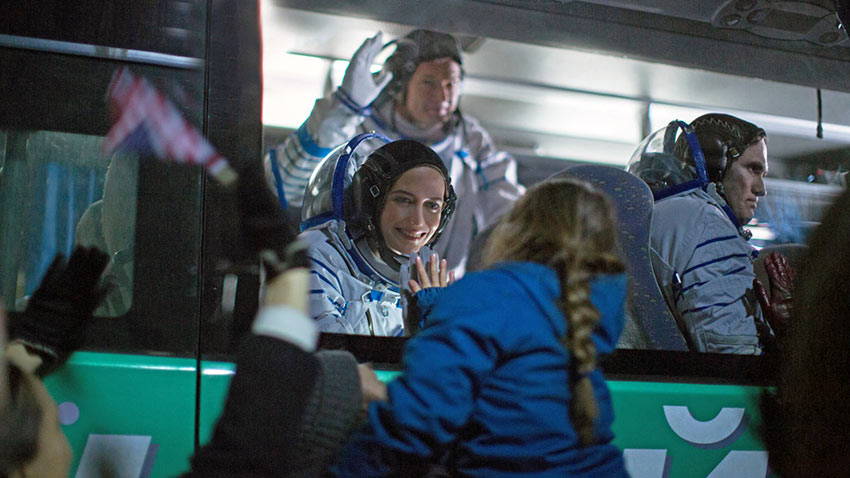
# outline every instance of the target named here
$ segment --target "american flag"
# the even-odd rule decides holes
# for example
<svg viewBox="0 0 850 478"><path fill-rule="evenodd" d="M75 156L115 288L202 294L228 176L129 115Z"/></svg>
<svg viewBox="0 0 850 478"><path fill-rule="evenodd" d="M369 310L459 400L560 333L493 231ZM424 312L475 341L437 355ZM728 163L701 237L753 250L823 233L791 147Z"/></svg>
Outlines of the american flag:
<svg viewBox="0 0 850 478"><path fill-rule="evenodd" d="M117 150L131 151L141 154L152 154L159 158L176 162L203 165L211 176L226 184L233 182L237 175L229 165L227 159L218 152L189 121L184 118L173 104L144 78L133 74L123 67L115 71L107 93L107 99L114 118L114 123L102 142L101 151L108 156Z"/></svg>

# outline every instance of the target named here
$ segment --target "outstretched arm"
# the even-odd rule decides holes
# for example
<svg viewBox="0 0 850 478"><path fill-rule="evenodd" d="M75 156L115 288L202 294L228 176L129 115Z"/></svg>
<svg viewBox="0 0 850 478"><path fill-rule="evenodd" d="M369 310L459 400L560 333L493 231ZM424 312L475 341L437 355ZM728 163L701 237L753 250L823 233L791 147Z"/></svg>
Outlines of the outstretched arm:
<svg viewBox="0 0 850 478"><path fill-rule="evenodd" d="M409 464L421 464L441 454L456 437L459 430L468 420L474 408L474 393L482 384L478 381L495 366L499 346L489 332L481 329L482 318L493 316L493 310L482 310L481 304L474 304L469 307L454 307L429 311L426 327L406 346L401 376L387 385L388 401L372 404L369 408L369 420L365 428L351 439L334 469L338 477L393 476Z"/></svg>
<svg viewBox="0 0 850 478"><path fill-rule="evenodd" d="M56 256L44 276L39 286L32 295L24 312L9 312L9 336L11 341L25 346L28 352L41 358L37 373L41 377L61 366L82 343L86 326L93 313L107 292L100 284L100 278L109 260L107 255L97 249L77 246L67 261L62 253Z"/></svg>
<svg viewBox="0 0 850 478"><path fill-rule="evenodd" d="M383 72L375 76L370 70L375 58L383 47L382 36L379 31L375 36L366 39L353 56L345 73L342 84L332 95L318 100L307 120L280 145L271 150L265 157L266 176L269 183L278 196L284 195L286 204L300 208L309 178L321 160L336 146L341 144L353 136L369 111L369 106L393 77L391 73Z"/></svg>
<svg viewBox="0 0 850 478"><path fill-rule="evenodd" d="M265 305L260 311L252 327L252 332L244 339L239 351L236 373L231 383L223 413L217 423L210 443L199 450L192 460L191 469L184 477L273 477L285 470L295 448L304 410L318 374L318 362L313 354L318 336L314 323L304 312L306 291L306 269L290 269L273 280L268 286Z"/></svg>

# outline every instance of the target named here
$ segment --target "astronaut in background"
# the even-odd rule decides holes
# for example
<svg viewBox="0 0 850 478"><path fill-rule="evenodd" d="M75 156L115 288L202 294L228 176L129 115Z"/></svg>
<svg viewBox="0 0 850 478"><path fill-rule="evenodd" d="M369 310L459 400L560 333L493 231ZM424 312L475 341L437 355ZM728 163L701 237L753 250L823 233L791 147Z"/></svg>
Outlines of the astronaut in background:
<svg viewBox="0 0 850 478"><path fill-rule="evenodd" d="M376 76L369 70L376 57L384 47L381 32L366 40L353 56L340 86L331 94L317 101L309 117L285 142L270 151L265 162L269 183L284 203L296 207L301 205L307 183L322 158L334 148L357 134L374 131L393 139L413 139L430 147L440 156L450 176L459 201L452 220L445 225L443 237L436 249L452 269L463 274L473 235L496 222L526 190L518 183L516 160L506 152L497 150L489 134L475 118L461 113L460 103L463 77L461 46L452 35L426 30L415 30L395 41L396 49L385 62L382 72Z"/></svg>
<svg viewBox="0 0 850 478"><path fill-rule="evenodd" d="M766 320L755 290L753 264L758 252L748 243L751 233L743 228L753 217L759 198L766 194L764 179L768 171L766 134L762 128L731 115L711 113L697 118L689 125L682 122L673 122L644 140L629 162L628 170L648 183L655 197L651 235L651 255L655 276L670 309L683 331L691 349L702 352L749 354L758 355L775 343L774 332Z"/></svg>

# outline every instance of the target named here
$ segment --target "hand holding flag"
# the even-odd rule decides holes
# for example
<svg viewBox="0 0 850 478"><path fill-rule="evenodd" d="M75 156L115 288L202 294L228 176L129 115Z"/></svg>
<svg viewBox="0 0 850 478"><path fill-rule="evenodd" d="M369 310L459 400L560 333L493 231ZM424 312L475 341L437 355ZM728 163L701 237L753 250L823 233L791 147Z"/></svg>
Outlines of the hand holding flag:
<svg viewBox="0 0 850 478"><path fill-rule="evenodd" d="M159 158L180 163L203 165L211 176L226 186L236 180L237 174L230 166L226 158L217 152L214 148L191 123L184 118L173 104L144 78L133 74L126 68L122 67L115 71L107 93L110 109L114 116L114 124L104 139L101 148L102 152L108 155L117 150L126 150L155 155Z"/></svg>

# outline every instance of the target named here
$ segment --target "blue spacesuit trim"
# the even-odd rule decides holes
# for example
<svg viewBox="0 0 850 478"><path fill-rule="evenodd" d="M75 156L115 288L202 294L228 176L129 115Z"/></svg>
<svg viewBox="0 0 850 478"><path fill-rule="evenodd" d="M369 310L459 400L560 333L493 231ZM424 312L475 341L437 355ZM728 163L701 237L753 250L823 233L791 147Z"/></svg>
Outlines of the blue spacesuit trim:
<svg viewBox="0 0 850 478"><path fill-rule="evenodd" d="M346 251L355 263L360 272L371 278L371 279L391 284L393 283L390 279L379 274L364 261L355 247L352 247ZM352 241L349 235L349 240L353 242L353 239Z"/></svg>
<svg viewBox="0 0 850 478"><path fill-rule="evenodd" d="M311 262L326 270L337 282L341 291L342 285L340 280L337 274L332 269L322 262L312 257L308 256Z"/></svg>
<svg viewBox="0 0 850 478"><path fill-rule="evenodd" d="M309 178L304 178L301 180L304 184L299 184L296 182L289 181L285 178L282 178L282 182L285 188L286 187L292 187L297 189L306 186L306 184Z"/></svg>
<svg viewBox="0 0 850 478"><path fill-rule="evenodd" d="M732 254L729 255L713 259L700 264L698 264L684 271L682 275L687 274L697 269L719 262L734 258L743 257L748 257L748 254Z"/></svg>
<svg viewBox="0 0 850 478"><path fill-rule="evenodd" d="M740 236L735 235L732 235L728 236L724 236L711 239L699 244L694 249L698 249L704 246L708 245L712 243L723 241L735 239Z"/></svg>
<svg viewBox="0 0 850 478"><path fill-rule="evenodd" d="M318 277L319 280L327 284L328 285L341 295L341 290L336 287L333 283L318 272L314 270L311 270L310 273Z"/></svg>
<svg viewBox="0 0 850 478"><path fill-rule="evenodd" d="M678 126L684 131L694 162L699 181L705 186L709 183L706 168L704 154L699 144L698 138L691 127L687 123L677 120Z"/></svg>
<svg viewBox="0 0 850 478"><path fill-rule="evenodd" d="M390 290L398 292L399 288L395 286L396 282L392 280L392 279L381 274L368 265L360 255L359 251L353 246L354 241L346 229L345 233L348 237L349 242L353 245L351 248L346 249L346 251L355 264L359 271L371 279L388 285Z"/></svg>
<svg viewBox="0 0 850 478"><path fill-rule="evenodd" d="M740 230L742 227L739 220L730 207L726 204L721 207L721 208L736 228Z"/></svg>
<svg viewBox="0 0 850 478"><path fill-rule="evenodd" d="M352 112L358 115L368 115L371 113L371 109L368 105L364 106L359 105L355 100L351 98L349 94L341 87L334 92L334 96L347 108Z"/></svg>
<svg viewBox="0 0 850 478"><path fill-rule="evenodd" d="M730 305L740 301L743 296L742 296L737 299L733 301L726 303L717 303L704 306L687 310L681 313L683 315L701 311L707 309L715 307L722 307Z"/></svg>
<svg viewBox="0 0 850 478"><path fill-rule="evenodd" d="M296 130L295 134L298 141L302 148L310 155L316 157L323 157L331 152L332 148L324 148L319 146L313 139L307 130L306 121Z"/></svg>
<svg viewBox="0 0 850 478"><path fill-rule="evenodd" d="M339 220L343 220L343 201L345 181L347 173L347 165L351 155L361 143L369 139L377 138L383 140L385 144L390 142L389 138L379 133L364 133L358 135L351 139L343 150L343 154L338 159L335 168L332 181L332 205L333 217Z"/></svg>
<svg viewBox="0 0 850 478"><path fill-rule="evenodd" d="M286 210L288 206L285 196L284 190L283 179L280 172L280 166L277 160L277 154L276 149L271 149L269 152L270 160L275 181L275 185L277 192L280 205L283 210Z"/></svg>
<svg viewBox="0 0 850 478"><path fill-rule="evenodd" d="M697 282L685 287L681 290L682 293L690 289L704 284L708 282L709 281L703 281L701 282ZM746 269L747 268L743 266L723 274L722 275L722 276L726 276L736 274Z"/></svg>
<svg viewBox="0 0 850 478"><path fill-rule="evenodd" d="M300 225L300 230L303 231L317 226L334 219L332 212L326 212L304 220Z"/></svg>
<svg viewBox="0 0 850 478"><path fill-rule="evenodd" d="M305 173L304 177L300 176L294 176L303 179L309 179L313 172L315 168L315 164L313 167L301 167L296 164L296 159L291 156L289 149L284 149L284 154L286 158L289 165L290 170L294 170L296 171Z"/></svg>
<svg viewBox="0 0 850 478"><path fill-rule="evenodd" d="M701 282L697 282L690 285L686 287L682 288L680 292L683 293L688 290L702 285L708 282L709 281L703 281Z"/></svg>
<svg viewBox="0 0 850 478"><path fill-rule="evenodd" d="M679 120L674 120L669 125L675 124L683 131L689 146L698 178L693 179L681 184L673 186L657 192L653 192L653 197L656 202L673 195L689 190L699 188L705 189L709 183L706 170L704 154L694 131L687 123ZM672 153L673 141L674 135L665 135L665 153Z"/></svg>
<svg viewBox="0 0 850 478"><path fill-rule="evenodd" d="M682 192L699 188L702 188L704 185L700 179L693 179L683 183L652 193L656 202L668 197L675 195Z"/></svg>
<svg viewBox="0 0 850 478"><path fill-rule="evenodd" d="M480 163L478 163L476 167L476 173L480 178L482 184L481 184L480 188L481 190L485 190L489 189L489 183L484 173Z"/></svg>

